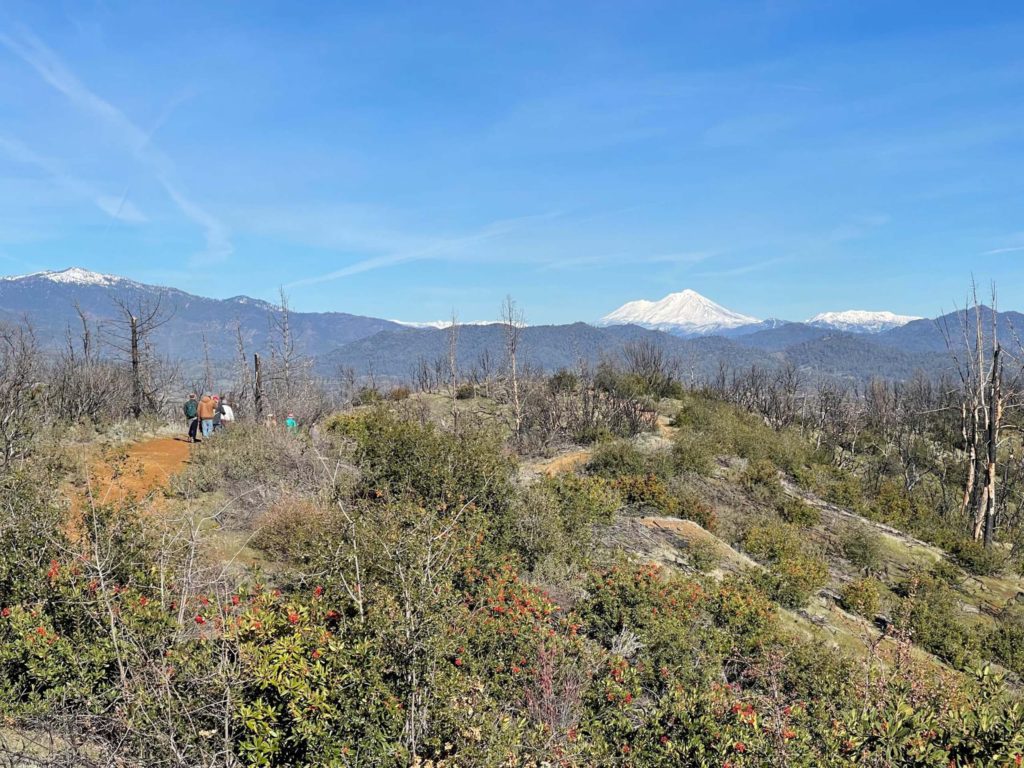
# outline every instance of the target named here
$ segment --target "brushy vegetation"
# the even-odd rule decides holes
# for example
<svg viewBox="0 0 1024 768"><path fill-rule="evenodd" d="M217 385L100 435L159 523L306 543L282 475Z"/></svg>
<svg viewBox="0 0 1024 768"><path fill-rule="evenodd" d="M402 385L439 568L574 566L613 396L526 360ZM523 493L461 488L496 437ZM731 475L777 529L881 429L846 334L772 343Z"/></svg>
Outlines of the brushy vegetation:
<svg viewBox="0 0 1024 768"><path fill-rule="evenodd" d="M84 504L72 515L57 490L69 472L57 456L29 441L0 479L0 748L27 764L206 766L619 766L652 767L1007 766L1024 759L1024 703L985 662L1021 673L1022 613L1009 604L990 623L966 622L959 608L958 567L946 561L888 584L882 536L864 525L824 532L822 507L795 496L793 481L885 522L914 519L926 531L924 479L908 490L896 482L903 469L879 455L837 462L839 433L825 440L788 419L785 397L741 408L713 394L686 391L649 349L635 347L627 367L522 382L521 412L486 395L488 382L453 386L440 419L411 391L354 390L357 403L296 434L245 422L195 448L191 464L169 484L168 508L158 515L132 504ZM686 518L713 532L721 526L714 493L727 491L744 506L740 545L757 567L705 532L679 548L685 568L658 565L610 543L609 533L643 523L628 516ZM863 624L873 652L850 656L792 631L791 622L832 577L829 566L845 568L841 604L870 620L884 612L889 628L883 640ZM582 470L554 475L520 472L522 457L567 438L595 444ZM955 561L973 573L997 573L1003 559L960 546ZM247 567L210 545L222 535L240 535L255 554ZM669 396L675 436L638 440Z"/></svg>

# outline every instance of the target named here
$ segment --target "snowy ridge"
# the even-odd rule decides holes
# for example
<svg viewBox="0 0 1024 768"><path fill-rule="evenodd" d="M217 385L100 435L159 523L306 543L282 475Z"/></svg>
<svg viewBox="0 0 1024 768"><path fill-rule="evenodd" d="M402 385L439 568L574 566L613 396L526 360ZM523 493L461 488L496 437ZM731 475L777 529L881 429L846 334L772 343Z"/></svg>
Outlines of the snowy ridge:
<svg viewBox="0 0 1024 768"><path fill-rule="evenodd" d="M697 335L703 335L760 323L759 319L732 311L712 301L692 290L688 289L667 296L659 301L640 300L629 302L601 319L599 325L618 325L633 324L652 329Z"/></svg>
<svg viewBox="0 0 1024 768"><path fill-rule="evenodd" d="M226 301L243 305L248 305L253 306L270 311L278 312L280 308L269 302L242 295L227 298Z"/></svg>
<svg viewBox="0 0 1024 768"><path fill-rule="evenodd" d="M0 278L5 281L19 281L33 278L48 280L55 283L79 285L109 286L133 282L121 277L94 272L77 267L73 267L57 271L51 270L16 276L8 276Z"/></svg>
<svg viewBox="0 0 1024 768"><path fill-rule="evenodd" d="M887 311L848 310L837 312L826 312L818 314L806 321L807 325L858 333L877 333L905 325L910 322L922 318L916 316L900 315Z"/></svg>
<svg viewBox="0 0 1024 768"><path fill-rule="evenodd" d="M389 321L403 326L420 329L448 329L452 324L452 320L427 321L421 322L411 321L391 320ZM459 320L456 325L463 326L483 326L497 324L499 321L463 321Z"/></svg>

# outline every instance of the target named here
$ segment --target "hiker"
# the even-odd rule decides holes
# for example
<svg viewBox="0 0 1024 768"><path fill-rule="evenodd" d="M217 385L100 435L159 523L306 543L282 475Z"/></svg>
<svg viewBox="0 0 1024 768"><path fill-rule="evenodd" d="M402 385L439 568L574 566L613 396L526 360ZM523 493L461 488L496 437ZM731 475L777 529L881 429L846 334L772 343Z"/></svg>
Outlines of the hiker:
<svg viewBox="0 0 1024 768"><path fill-rule="evenodd" d="M220 396L214 395L213 397L214 407L213 430L215 432L219 431L222 426L223 409Z"/></svg>
<svg viewBox="0 0 1024 768"><path fill-rule="evenodd" d="M295 418L293 413L289 412L285 421L286 428L289 433L293 433L297 432L298 428L298 424Z"/></svg>
<svg viewBox="0 0 1024 768"><path fill-rule="evenodd" d="M214 402L210 395L204 395L199 402L198 409L198 417L201 424L202 434L204 438L208 437L212 434L213 428L213 423L216 407Z"/></svg>
<svg viewBox="0 0 1024 768"><path fill-rule="evenodd" d="M229 404L226 399L222 397L221 401L220 401L222 413L221 418L221 423L222 427L228 427L235 419L233 408Z"/></svg>
<svg viewBox="0 0 1024 768"><path fill-rule="evenodd" d="M199 404L195 393L190 393L189 398L183 405L183 412L188 422L188 441L192 443L196 442L198 426L198 408Z"/></svg>

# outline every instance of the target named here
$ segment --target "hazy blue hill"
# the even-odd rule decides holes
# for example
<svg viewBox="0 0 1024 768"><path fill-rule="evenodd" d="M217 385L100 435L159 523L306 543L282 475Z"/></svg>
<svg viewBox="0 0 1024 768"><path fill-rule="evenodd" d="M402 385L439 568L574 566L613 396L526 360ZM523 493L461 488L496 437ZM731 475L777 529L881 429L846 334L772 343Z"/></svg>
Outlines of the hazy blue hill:
<svg viewBox="0 0 1024 768"><path fill-rule="evenodd" d="M811 326L803 323L785 323L766 330L762 330L737 338L737 342L742 345L752 347L769 352L777 352L782 351L794 345L824 338L839 333L828 329Z"/></svg>
<svg viewBox="0 0 1024 768"><path fill-rule="evenodd" d="M969 336L973 338L976 327L976 316L973 311L959 310L944 315L933 320L927 319L914 321L904 326L878 334L876 339L882 344L912 352L936 352L947 353L946 331L950 334L954 344L962 345L965 325ZM999 312L997 328L1000 337L1006 346L1016 345L1016 337L1024 338L1024 314L1013 311ZM983 326L988 326L990 322L990 309L982 308Z"/></svg>
<svg viewBox="0 0 1024 768"><path fill-rule="evenodd" d="M877 344L872 338L863 335L834 332L824 337L810 340L790 346L784 352L786 358L801 368L822 375L862 381L875 376L897 379L908 379L920 370L932 376L938 376L949 369L950 360L947 354L928 351L909 351L896 347Z"/></svg>
<svg viewBox="0 0 1024 768"><path fill-rule="evenodd" d="M108 326L118 318L117 300L131 304L159 301L171 319L157 332L154 340L161 352L185 360L202 354L204 335L213 360L233 359L236 347L236 325L241 324L243 338L250 350L265 350L275 308L266 302L246 297L217 300L194 295L180 290L147 285L124 279L116 279L108 283L59 282L44 276L28 276L22 278L0 280L0 319L20 323L27 317L42 343L51 346L64 343L67 329L77 332L80 322L75 310L76 303L97 327ZM398 324L385 320L342 313L306 313L292 312L292 331L298 348L309 355L321 355L335 347L385 330L403 328Z"/></svg>
<svg viewBox="0 0 1024 768"><path fill-rule="evenodd" d="M704 377L714 375L721 361L733 366L748 366L755 363L777 365L776 361L759 352L720 337L684 338L631 325L600 328L582 323L559 326L532 326L522 330L519 358L521 364L548 370L576 367L581 360L592 366L604 359L619 357L629 341L648 340L663 348L667 355L679 361L686 375ZM376 374L398 377L408 377L421 357L430 363L447 355L449 336L447 330L427 329L406 329L380 333L341 347L330 354L324 361L325 368L350 367L361 373L372 370ZM505 355L505 329L501 325L461 326L458 332L458 364L465 370L477 365L482 354L489 353L495 365L500 365Z"/></svg>
<svg viewBox="0 0 1024 768"><path fill-rule="evenodd" d="M724 329L716 335L728 338L745 338L751 335L770 330L775 329L791 324L790 321L774 318L770 318L759 322L728 329Z"/></svg>

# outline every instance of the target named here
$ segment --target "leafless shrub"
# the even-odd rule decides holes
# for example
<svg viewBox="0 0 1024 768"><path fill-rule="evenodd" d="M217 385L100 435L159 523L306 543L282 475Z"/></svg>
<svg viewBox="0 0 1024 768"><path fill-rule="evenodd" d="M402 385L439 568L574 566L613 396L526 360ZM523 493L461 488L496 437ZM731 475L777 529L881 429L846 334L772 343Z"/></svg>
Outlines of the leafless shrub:
<svg viewBox="0 0 1024 768"><path fill-rule="evenodd" d="M30 327L24 325L17 327L0 326L0 468L5 469L26 455L34 435L38 431L44 391L41 379L43 372L42 358L34 335Z"/></svg>

